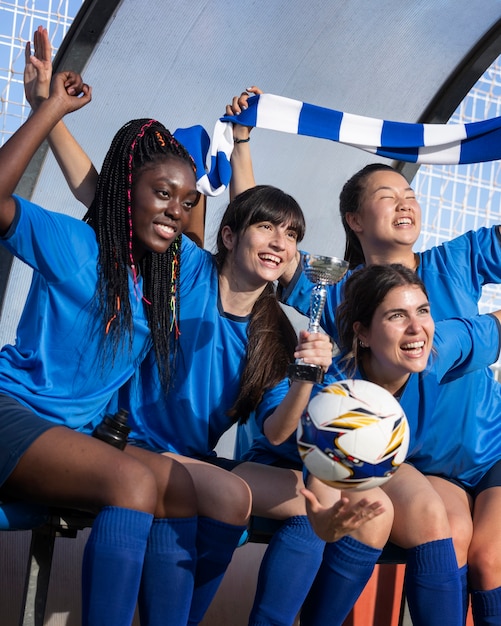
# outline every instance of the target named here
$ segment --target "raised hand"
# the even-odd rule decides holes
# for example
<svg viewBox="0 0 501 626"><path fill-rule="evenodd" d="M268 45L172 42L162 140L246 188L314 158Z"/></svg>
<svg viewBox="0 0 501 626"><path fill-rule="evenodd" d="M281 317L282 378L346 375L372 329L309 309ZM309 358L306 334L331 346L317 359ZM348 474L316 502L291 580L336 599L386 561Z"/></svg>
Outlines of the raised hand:
<svg viewBox="0 0 501 626"><path fill-rule="evenodd" d="M47 30L40 25L34 34L33 42L34 52L32 55L31 41L26 43L25 51L24 87L26 98L33 109L37 108L40 102L48 98L50 90L50 86L52 75L52 48Z"/></svg>
<svg viewBox="0 0 501 626"><path fill-rule="evenodd" d="M230 201L244 191L253 187L256 185L252 164L251 152L249 148L249 144L250 134L252 127L237 124L233 124L233 137L235 144L231 157L232 175L230 186ZM231 104L226 105L226 115L238 115L243 109L247 108L247 102L250 95L264 93L257 87L254 86L247 89L238 96L233 97Z"/></svg>
<svg viewBox="0 0 501 626"><path fill-rule="evenodd" d="M252 95L263 94L262 90L255 86L248 88L238 96L233 97L231 104L226 104L226 115L237 115L247 108L247 104L248 98ZM236 142L242 141L246 141L249 137L252 127L247 126L243 126L239 124L234 124L233 129L233 135Z"/></svg>
<svg viewBox="0 0 501 626"><path fill-rule="evenodd" d="M50 89L49 100L54 101L58 101L64 105L64 114L80 109L91 101L92 95L92 90L90 86L83 82L82 78L78 73L71 71L64 71L56 74L53 78Z"/></svg>

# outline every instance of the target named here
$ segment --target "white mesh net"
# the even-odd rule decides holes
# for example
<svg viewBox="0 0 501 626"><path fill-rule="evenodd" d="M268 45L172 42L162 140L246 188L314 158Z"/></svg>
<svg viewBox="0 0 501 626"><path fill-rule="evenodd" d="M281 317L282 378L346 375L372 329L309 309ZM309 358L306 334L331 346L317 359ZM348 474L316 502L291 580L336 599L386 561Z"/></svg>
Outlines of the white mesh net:
<svg viewBox="0 0 501 626"><path fill-rule="evenodd" d="M33 34L37 27L41 25L47 28L51 38L55 54L60 44L84 0L40 0L8 1L0 0L0 144L4 143L26 118L29 113L29 108L24 98L23 81L24 59L24 51L26 42L32 40Z"/></svg>
<svg viewBox="0 0 501 626"><path fill-rule="evenodd" d="M422 234L418 243L419 249L424 249L450 239L469 230L501 223L501 161L459 166L421 166L413 182L413 186L418 196L423 212L423 222ZM501 57L497 58L472 89L451 118L450 123L467 123L501 116ZM501 292L497 286L486 286L480 306L483 313L501 308Z"/></svg>

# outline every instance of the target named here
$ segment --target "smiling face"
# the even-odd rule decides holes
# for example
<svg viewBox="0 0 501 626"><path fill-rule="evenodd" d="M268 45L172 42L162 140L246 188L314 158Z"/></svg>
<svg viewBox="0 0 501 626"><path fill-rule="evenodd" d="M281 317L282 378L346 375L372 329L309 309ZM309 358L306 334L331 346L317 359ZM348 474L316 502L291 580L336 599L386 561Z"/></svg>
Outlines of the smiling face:
<svg viewBox="0 0 501 626"><path fill-rule="evenodd" d="M267 283L278 279L292 260L297 250L297 232L287 224L273 224L269 222L259 222L251 225L238 237L231 231L230 226L225 226L222 233L225 245L230 253L226 259L223 273L229 273L238 280L240 288L247 289L260 289Z"/></svg>
<svg viewBox="0 0 501 626"><path fill-rule="evenodd" d="M392 249L407 249L411 250L420 234L421 224L421 209L414 192L405 178L397 172L384 170L380 170L373 173L367 178L365 188L358 211L346 215L347 221L358 237L364 250L371 254L385 255L390 253ZM388 262L383 258L379 257L379 262Z"/></svg>
<svg viewBox="0 0 501 626"><path fill-rule="evenodd" d="M388 389L391 393L395 393L405 382L411 373L424 371L433 345L434 323L430 313L430 306L427 298L420 287L412 284L391 289L375 311L369 329L357 322L353 327L358 337L369 349L364 356L363 365L370 380Z"/></svg>
<svg viewBox="0 0 501 626"><path fill-rule="evenodd" d="M196 189L196 179L193 170L187 162L175 157L167 157L144 167L135 175L132 191L133 255L136 262L149 252L164 253L176 238L187 226L191 210L199 200L199 194Z"/></svg>

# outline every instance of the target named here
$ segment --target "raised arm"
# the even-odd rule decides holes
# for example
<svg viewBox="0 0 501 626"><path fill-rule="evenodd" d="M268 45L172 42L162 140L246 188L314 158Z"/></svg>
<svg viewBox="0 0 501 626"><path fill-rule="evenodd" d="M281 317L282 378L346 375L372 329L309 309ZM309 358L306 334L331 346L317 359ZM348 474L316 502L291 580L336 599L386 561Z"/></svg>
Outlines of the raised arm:
<svg viewBox="0 0 501 626"><path fill-rule="evenodd" d="M49 144L53 153L73 195L88 208L94 197L98 174L91 161L67 128L62 120L54 128L48 138ZM52 73L52 48L47 30L40 25L34 34L34 55L31 54L31 43L27 43L25 51L25 62L24 81L26 98L34 111L48 97ZM72 74L66 85L68 95L76 95L82 86L71 82L78 74Z"/></svg>
<svg viewBox="0 0 501 626"><path fill-rule="evenodd" d="M287 395L266 419L263 426L264 434L273 445L279 445L291 436L297 429L301 416L309 401L313 383L301 381L295 381L291 383ZM326 372L332 361L332 344L329 337L324 334L301 331L294 358L302 359L306 363L320 365Z"/></svg>
<svg viewBox="0 0 501 626"><path fill-rule="evenodd" d="M230 185L230 199L232 199L240 193L256 185L253 169L251 153L249 140L252 127L234 124L233 129L233 135L235 143L231 158L232 174ZM247 108L247 101L250 95L264 93L257 87L253 86L232 99L232 103L226 106L226 115L238 115L243 109Z"/></svg>
<svg viewBox="0 0 501 626"><path fill-rule="evenodd" d="M88 85L81 83L81 89L78 95L68 93L65 86L70 80L72 85L77 83L74 72L61 72L54 77L49 98L40 103L39 107L33 114L12 136L0 149L0 170L2 174L0 178L0 234L5 234L14 219L15 211L15 203L12 195L31 159L37 150L63 116L84 106L91 100L91 89Z"/></svg>

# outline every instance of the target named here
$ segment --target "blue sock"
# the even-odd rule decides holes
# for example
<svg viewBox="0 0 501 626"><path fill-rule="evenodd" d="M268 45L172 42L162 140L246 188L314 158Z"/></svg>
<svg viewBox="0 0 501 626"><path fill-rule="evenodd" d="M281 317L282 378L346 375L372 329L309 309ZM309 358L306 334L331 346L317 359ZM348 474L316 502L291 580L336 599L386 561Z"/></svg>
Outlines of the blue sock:
<svg viewBox="0 0 501 626"><path fill-rule="evenodd" d="M196 557L196 539L197 518L154 519L149 536L145 556L139 596L139 611L141 623L151 626L164 626L167 622L171 626L184 626L187 622L193 592Z"/></svg>
<svg viewBox="0 0 501 626"><path fill-rule="evenodd" d="M425 543L407 550L407 561L405 577L405 589L410 613L414 626L455 626L462 623L463 605L463 594L458 566L452 540L449 538Z"/></svg>
<svg viewBox="0 0 501 626"><path fill-rule="evenodd" d="M473 615L475 626L499 626L501 623L501 586L492 590L484 591L478 591L474 590L471 592L472 608Z"/></svg>
<svg viewBox="0 0 501 626"><path fill-rule="evenodd" d="M256 594L249 621L249 626L290 626L294 621L319 568L321 562L325 544L314 532L306 516L295 516L286 520L278 531L274 534L264 555L259 572Z"/></svg>
<svg viewBox="0 0 501 626"><path fill-rule="evenodd" d="M322 564L304 604L301 613L301 626L317 626L322 623L331 626L341 626L367 583L381 554L381 550L373 548L356 540L349 536L345 536L338 541L326 544Z"/></svg>
<svg viewBox="0 0 501 626"><path fill-rule="evenodd" d="M219 586L233 554L246 527L227 524L213 519L200 516L198 521L196 545L197 549L197 560L195 574L195 585L191 607L189 615L188 625L194 625L199 624L208 608Z"/></svg>
<svg viewBox="0 0 501 626"><path fill-rule="evenodd" d="M461 622L464 626L466 623L469 605L469 591L467 575L468 573L468 565L464 565L463 567L459 568L459 572L462 594L463 621Z"/></svg>
<svg viewBox="0 0 501 626"><path fill-rule="evenodd" d="M153 518L151 514L118 507L104 507L95 519L84 551L82 571L82 626L127 626L132 623L137 602L146 545Z"/></svg>

